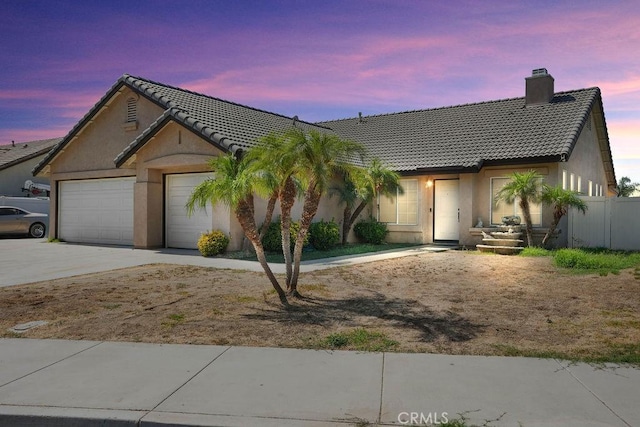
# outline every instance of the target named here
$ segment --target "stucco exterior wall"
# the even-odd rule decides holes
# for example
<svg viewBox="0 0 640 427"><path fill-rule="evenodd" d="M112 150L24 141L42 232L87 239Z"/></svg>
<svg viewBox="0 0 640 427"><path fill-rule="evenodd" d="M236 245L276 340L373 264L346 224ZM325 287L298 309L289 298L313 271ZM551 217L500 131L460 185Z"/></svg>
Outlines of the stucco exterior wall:
<svg viewBox="0 0 640 427"><path fill-rule="evenodd" d="M27 160L7 168L0 170L0 195L18 197L26 196L26 194L22 192L22 189L26 180L30 180L36 183L49 184L49 179L46 177L33 177L32 170L44 157L45 153L32 159Z"/></svg>
<svg viewBox="0 0 640 427"><path fill-rule="evenodd" d="M142 129L146 128L162 113L162 109L144 98L139 97L127 88L123 88L121 92L114 96L75 137L50 163L50 171L49 176L51 188L51 199L49 237L57 237L57 216L58 210L57 183L62 180L108 178L128 176L134 176L137 172L131 168L116 168L114 160L118 154L124 150L127 145L135 139ZM137 122L135 126L127 123L127 99L132 96L137 99Z"/></svg>
<svg viewBox="0 0 640 427"><path fill-rule="evenodd" d="M163 112L161 108L142 97L137 100L137 128L133 128L127 124L127 99L131 96L138 97L128 89L123 89L123 91L112 99L77 136L75 140L70 142L51 164L51 174L58 178L63 174L77 178L92 178L87 172L110 170L121 176L133 175L131 171L126 169L116 169L114 162L115 157L126 148L128 144L134 140L142 130L148 127Z"/></svg>
<svg viewBox="0 0 640 427"><path fill-rule="evenodd" d="M211 172L207 162L213 157L220 155L221 151L190 131L185 129L181 125L171 122L159 130L155 137L138 150L130 167L135 167L136 175L134 210L134 247L146 248L163 246L164 226L165 177L169 174ZM236 230L231 224L231 216L228 209L217 207L213 211L211 229L219 229L230 234L231 238L230 248L237 249L239 237Z"/></svg>
<svg viewBox="0 0 640 427"><path fill-rule="evenodd" d="M587 196L589 180L603 187L603 196L612 196L615 194L608 194L606 174L604 169L603 162L594 122L593 115L590 115L567 162L561 164L558 171L558 182L562 184L562 174L563 170L567 172L567 187L569 187L571 173L575 178L574 187L576 191L580 191ZM581 190L577 189L577 180L579 176L581 179Z"/></svg>
<svg viewBox="0 0 640 427"><path fill-rule="evenodd" d="M571 184L571 177L573 173L574 185L574 190L578 191L587 196L600 196L596 192L596 184L602 188L602 196L614 196L615 194L608 189L607 180L602 156L595 126L593 114L591 114L581 133L575 146L567 162L558 164L557 175L557 180L558 184L562 185L564 176L566 171L566 188L570 190ZM565 247L569 244L567 231L568 229L568 217L565 216L560 222L558 228L560 232L554 243L556 246ZM593 190L594 194L589 194L589 180L593 183ZM580 181L580 188L578 188L578 181Z"/></svg>

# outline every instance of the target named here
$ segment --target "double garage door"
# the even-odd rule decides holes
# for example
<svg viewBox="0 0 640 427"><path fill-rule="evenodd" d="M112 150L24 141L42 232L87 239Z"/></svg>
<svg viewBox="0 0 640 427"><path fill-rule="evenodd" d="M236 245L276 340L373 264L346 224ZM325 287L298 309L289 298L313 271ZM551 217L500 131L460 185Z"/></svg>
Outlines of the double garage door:
<svg viewBox="0 0 640 427"><path fill-rule="evenodd" d="M133 191L135 178L115 178L107 179L65 181L59 182L58 227L58 237L66 241L73 242L124 245L133 245L133 199Z"/></svg>
<svg viewBox="0 0 640 427"><path fill-rule="evenodd" d="M133 246L134 202L134 188L135 178L127 178L96 179L88 180L62 181L59 185L58 238L70 242ZM194 187L212 174L190 174L167 175L165 191L165 241L167 247L178 248L196 248L200 233L213 229L213 211L210 205L206 210L197 209L191 216L187 215L185 205Z"/></svg>

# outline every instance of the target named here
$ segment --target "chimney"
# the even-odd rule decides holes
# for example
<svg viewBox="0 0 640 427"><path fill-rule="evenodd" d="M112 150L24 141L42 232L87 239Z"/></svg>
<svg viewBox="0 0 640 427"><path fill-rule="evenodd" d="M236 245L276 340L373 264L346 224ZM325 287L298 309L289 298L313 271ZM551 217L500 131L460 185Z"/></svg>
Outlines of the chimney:
<svg viewBox="0 0 640 427"><path fill-rule="evenodd" d="M548 103L551 101L554 95L554 79L548 72L546 68L532 69L532 76L525 78L526 84L526 90L525 105L536 105Z"/></svg>

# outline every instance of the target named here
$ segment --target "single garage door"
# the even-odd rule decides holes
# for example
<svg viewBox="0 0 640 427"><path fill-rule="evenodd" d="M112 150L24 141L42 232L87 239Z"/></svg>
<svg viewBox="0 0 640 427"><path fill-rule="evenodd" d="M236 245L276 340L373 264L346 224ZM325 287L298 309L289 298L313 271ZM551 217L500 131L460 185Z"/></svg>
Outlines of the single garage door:
<svg viewBox="0 0 640 427"><path fill-rule="evenodd" d="M166 176L166 201L165 205L166 209L166 246L173 248L188 248L193 249L197 248L197 242L201 233L212 230L212 210L211 205L207 207L206 211L202 209L196 209L191 216L188 216L185 206L191 193L195 187L206 179L213 176L212 174L202 173L196 174L174 174Z"/></svg>
<svg viewBox="0 0 640 427"><path fill-rule="evenodd" d="M63 181L59 183L58 227L58 235L60 239L71 242L123 245L133 245L133 193L135 178L114 178L106 179Z"/></svg>

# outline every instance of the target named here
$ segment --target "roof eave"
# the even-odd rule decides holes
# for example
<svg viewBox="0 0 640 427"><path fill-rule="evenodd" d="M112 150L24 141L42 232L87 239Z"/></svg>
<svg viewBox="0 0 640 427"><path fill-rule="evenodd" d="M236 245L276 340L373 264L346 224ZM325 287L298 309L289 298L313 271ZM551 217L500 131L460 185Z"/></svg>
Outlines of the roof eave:
<svg viewBox="0 0 640 427"><path fill-rule="evenodd" d="M59 154L63 151L67 144L73 140L75 136L81 132L106 105L110 103L111 99L118 93L125 84L125 79L129 76L125 74L117 80L114 84L92 108L87 112L83 118L78 121L66 136L57 144L53 147L44 159L33 168L32 173L35 177L39 173Z"/></svg>
<svg viewBox="0 0 640 427"><path fill-rule="evenodd" d="M3 170L8 168L19 164L32 159L41 155L45 154L53 148L49 147L46 147L48 148L43 149L20 158L9 162L2 165L0 165L0 170Z"/></svg>
<svg viewBox="0 0 640 427"><path fill-rule="evenodd" d="M230 152L234 153L245 148L242 144L237 143L215 132L211 128L202 125L192 119L182 110L178 108L171 108L167 110L142 133L122 152L114 159L115 167L120 167L124 164L148 142L152 139L169 123L173 122L179 125L210 143L210 144L224 152Z"/></svg>

